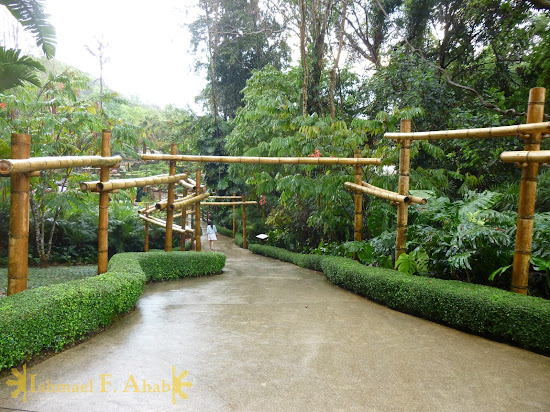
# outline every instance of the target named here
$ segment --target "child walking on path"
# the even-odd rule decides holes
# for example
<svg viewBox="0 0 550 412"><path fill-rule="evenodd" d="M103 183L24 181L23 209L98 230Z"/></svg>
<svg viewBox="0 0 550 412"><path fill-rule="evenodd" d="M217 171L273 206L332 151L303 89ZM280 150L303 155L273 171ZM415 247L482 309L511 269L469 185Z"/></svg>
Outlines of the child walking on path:
<svg viewBox="0 0 550 412"><path fill-rule="evenodd" d="M209 241L210 245L210 250L213 250L214 242L217 238L217 229L212 220L208 220L207 231L207 237Z"/></svg>

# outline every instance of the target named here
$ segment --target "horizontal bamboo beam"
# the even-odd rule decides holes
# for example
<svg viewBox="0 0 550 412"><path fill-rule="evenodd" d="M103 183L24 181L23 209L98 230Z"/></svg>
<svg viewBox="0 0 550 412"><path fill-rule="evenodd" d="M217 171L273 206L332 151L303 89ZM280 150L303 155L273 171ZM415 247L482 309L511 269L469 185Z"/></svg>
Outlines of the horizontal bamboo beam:
<svg viewBox="0 0 550 412"><path fill-rule="evenodd" d="M143 154L139 156L144 160L163 160L168 161L173 160L178 161L201 162L230 163L265 164L297 164L320 165L379 165L382 159L376 158L344 158L322 157L246 157L224 156L205 156L183 155L153 154Z"/></svg>
<svg viewBox="0 0 550 412"><path fill-rule="evenodd" d="M427 199L421 197L415 196L409 194L406 196L410 199L410 203L414 203L424 205L427 203ZM369 188L376 189L390 193L396 193L385 189L379 188L366 182L362 181L362 186Z"/></svg>
<svg viewBox="0 0 550 412"><path fill-rule="evenodd" d="M187 175L183 174L178 175L170 176L169 175L148 177L131 179L119 179L111 180L107 182L99 182L96 186L98 190L103 191L109 191L115 189L122 189L127 188L149 186L155 184L163 184L174 183L182 179L182 178Z"/></svg>
<svg viewBox="0 0 550 412"><path fill-rule="evenodd" d="M241 199L241 196L210 196L210 199Z"/></svg>
<svg viewBox="0 0 550 412"><path fill-rule="evenodd" d="M205 199L209 197L210 195L209 193L205 193L197 196L192 196L191 198L175 203L169 206L171 210L177 210L182 209L186 206L193 205L200 202Z"/></svg>
<svg viewBox="0 0 550 412"><path fill-rule="evenodd" d="M166 228L166 221L156 218L145 216L141 214L138 214L139 217L145 221L162 227ZM194 233L194 230L187 229L183 229L181 226L173 224L172 226L172 230L179 233Z"/></svg>
<svg viewBox="0 0 550 412"><path fill-rule="evenodd" d="M167 198L166 200L158 202L155 204L155 208L158 210L163 210L167 208L168 207L168 203ZM195 196L193 195L189 195L185 197L174 201L174 204L177 204L192 198Z"/></svg>
<svg viewBox="0 0 550 412"><path fill-rule="evenodd" d="M61 156L57 157L36 157L25 159L4 159L0 160L0 174L20 173L37 171L42 170L57 169L87 166L114 166L120 163L122 160L121 156L112 156L108 157L94 156Z"/></svg>
<svg viewBox="0 0 550 412"><path fill-rule="evenodd" d="M238 206L241 205L247 205L258 204L258 202L256 201L244 201L246 202L238 201L240 202L235 201L235 202L228 201L226 202L201 202L202 207L203 206L209 206L207 205L216 206L236 205Z"/></svg>
<svg viewBox="0 0 550 412"><path fill-rule="evenodd" d="M410 203L410 199L408 196L400 195L397 193L388 191L384 189L367 187L353 183L349 182L345 182L344 184L347 189L356 192L360 192L375 196L379 198L385 199L400 203Z"/></svg>
<svg viewBox="0 0 550 412"><path fill-rule="evenodd" d="M543 150L539 151L517 151L501 152L500 157L501 161L508 163L550 163L550 150Z"/></svg>
<svg viewBox="0 0 550 412"><path fill-rule="evenodd" d="M454 130L433 131L423 132L401 133L385 133L384 137L389 139L402 140L428 140L445 139L486 138L507 137L519 135L524 135L520 137L528 137L526 135L533 133L550 133L550 122L543 122L541 123L536 123L497 127Z"/></svg>
<svg viewBox="0 0 550 412"><path fill-rule="evenodd" d="M177 183L184 187L188 189L194 189L194 185L185 181L186 180L181 180Z"/></svg>

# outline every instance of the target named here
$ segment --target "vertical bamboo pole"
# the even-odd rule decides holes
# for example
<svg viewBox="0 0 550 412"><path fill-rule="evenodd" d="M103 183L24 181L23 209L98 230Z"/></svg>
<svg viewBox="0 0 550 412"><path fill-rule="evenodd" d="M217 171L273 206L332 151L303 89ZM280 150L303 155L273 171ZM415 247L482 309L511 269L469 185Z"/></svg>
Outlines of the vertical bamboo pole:
<svg viewBox="0 0 550 412"><path fill-rule="evenodd" d="M143 191L144 195L148 195L148 188L146 185L144 188L143 186ZM145 142L143 142L143 146L142 150L143 154L146 154L146 146Z"/></svg>
<svg viewBox="0 0 550 412"><path fill-rule="evenodd" d="M29 201L30 179L26 173L14 173L10 177L11 185L10 218L8 260L8 277L7 294L10 295L26 290L27 286L28 260L29 213ZM11 157L14 159L21 159L30 158L30 151L31 139L29 134L14 134L11 135Z"/></svg>
<svg viewBox="0 0 550 412"><path fill-rule="evenodd" d="M246 239L247 235L246 226L246 210L244 201L245 202L246 201L245 196L245 194L242 194L242 202L243 202L242 206L242 210L243 238L243 248L246 249L247 249L247 243Z"/></svg>
<svg viewBox="0 0 550 412"><path fill-rule="evenodd" d="M527 294L528 290L528 282L533 233L534 217L536 195L539 163L528 163L522 170L522 174L520 186L520 195L518 211L517 228L511 287L511 291L522 294ZM538 87L530 90L526 123L534 123L543 121L545 97L546 88ZM529 151L540 151L541 133L534 133L526 136L524 150Z"/></svg>
<svg viewBox="0 0 550 412"><path fill-rule="evenodd" d="M196 251L201 251L201 241L200 236L201 238L200 213L200 202L195 203L195 233ZM196 195L199 195L201 191L201 173L200 169L197 169L196 174Z"/></svg>
<svg viewBox="0 0 550 412"><path fill-rule="evenodd" d="M410 152L411 140L403 140L400 145L399 170L398 194L407 196L409 192L410 159ZM402 253L406 253L406 234L408 222L408 207L406 203L398 203L397 220L397 227L396 244L395 261ZM401 119L400 131L407 133L411 131L411 119Z"/></svg>
<svg viewBox="0 0 550 412"><path fill-rule="evenodd" d="M186 226L187 214L187 207L182 208L181 223L181 227L185 230ZM185 245L186 233L181 233L180 238L180 244L181 242L180 249L181 251L185 251ZM185 186L183 189L183 197L186 197L188 194L188 190Z"/></svg>
<svg viewBox="0 0 550 412"><path fill-rule="evenodd" d="M354 193L354 206L355 210L354 227L354 241L362 241L362 193ZM355 168L354 183L361 186L362 180L362 169L360 165L356 165ZM355 151L354 157L359 158L361 157L361 150L359 149ZM354 259L359 260L357 253L355 251L354 255Z"/></svg>
<svg viewBox="0 0 550 412"><path fill-rule="evenodd" d="M148 252L149 250L149 225L148 221L145 221L145 235L144 248L144 252ZM149 207L149 203L146 203L145 206L146 209L150 208ZM147 212L146 216L148 217L149 215Z"/></svg>
<svg viewBox="0 0 550 412"><path fill-rule="evenodd" d="M108 223L109 201L109 192L100 192L99 203L99 216L98 239L98 275L107 272L108 258ZM102 136L101 157L107 157L111 155L111 149L110 145L111 135L111 130L102 130ZM109 179L109 175L110 169L107 165L100 168L100 182L107 182Z"/></svg>
<svg viewBox="0 0 550 412"><path fill-rule="evenodd" d="M173 220L174 210L168 206L173 205L175 198L175 183L169 183L168 187L167 208L166 226L165 237L165 251L172 251L173 235ZM174 176L176 173L176 161L169 161L169 175ZM177 155L177 145L174 143L171 144L170 155Z"/></svg>
<svg viewBox="0 0 550 412"><path fill-rule="evenodd" d="M162 199L162 190L160 185L159 183L158 190L158 201L161 201Z"/></svg>
<svg viewBox="0 0 550 412"><path fill-rule="evenodd" d="M235 238L236 230L236 206L234 203L233 208L233 239ZM233 196L236 196L236 193L233 193Z"/></svg>

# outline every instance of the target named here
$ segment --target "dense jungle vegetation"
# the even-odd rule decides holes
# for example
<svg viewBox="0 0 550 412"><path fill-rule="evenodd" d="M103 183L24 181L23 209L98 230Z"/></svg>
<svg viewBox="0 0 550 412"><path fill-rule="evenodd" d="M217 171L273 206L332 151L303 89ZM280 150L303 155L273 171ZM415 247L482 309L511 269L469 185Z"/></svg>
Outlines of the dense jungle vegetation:
<svg viewBox="0 0 550 412"><path fill-rule="evenodd" d="M358 148L364 157L381 157L383 165L364 168L364 181L394 191L397 187L398 145L382 136L388 131L397 131L400 119L411 118L414 131L486 127L524 123L530 87L550 87L550 5L549 1L443 0L197 0L201 14L188 28L192 35L191 51L197 55L197 70L206 76L209 84L197 98L205 106L203 115L174 107L148 107L122 97L77 70L49 59L51 51L40 61L0 46L0 74L16 69L23 77L11 84L0 83L0 157L9 157L9 136L13 131L32 134L32 156L98 154L98 135L106 126L114 131L113 154L121 154L127 163L126 174L139 175L167 172L167 165L140 163L138 154L144 147L168 153L170 143L177 142L179 153L243 156L318 156L351 157ZM411 273L508 287L514 250L520 170L499 160L501 151L523 149L523 142L517 138L414 142L411 161L411 193L428 198L427 205L409 207L408 260L401 268ZM349 256L356 252L365 264L393 267L397 209L386 201L363 196L363 242L353 242L353 199L343 183L354 179L350 167L204 164L206 185L217 194L245 193L249 200L262 200L262 208L249 208L249 240L259 233L269 233L268 243L294 251ZM94 180L90 171L45 172L32 182L31 210L32 259L44 265L50 262L92 262L97 245L97 195L78 190L80 180ZM539 176L533 246L531 293L548 297L550 293L550 170L542 167ZM119 192L111 201L110 252L142 250L143 226L130 200L137 193ZM231 209L212 208L216 222L231 228ZM0 205L0 219L7 223L9 182L2 178L3 201ZM0 255L6 256L7 225L0 225ZM182 164L179 170L192 170L196 166ZM162 231L154 235L162 248ZM544 140L542 147L549 150L550 142Z"/></svg>

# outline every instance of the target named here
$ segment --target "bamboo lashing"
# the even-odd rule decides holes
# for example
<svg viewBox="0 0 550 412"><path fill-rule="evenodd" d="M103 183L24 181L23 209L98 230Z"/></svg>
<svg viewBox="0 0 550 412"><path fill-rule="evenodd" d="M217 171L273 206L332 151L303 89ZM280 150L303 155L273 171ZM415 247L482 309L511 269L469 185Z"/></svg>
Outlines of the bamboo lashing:
<svg viewBox="0 0 550 412"><path fill-rule="evenodd" d="M168 175L129 179L117 179L107 182L99 182L96 186L98 190L103 191L109 191L115 189L122 189L136 187L142 187L147 185L158 184L162 184L173 183L178 181L182 179L183 174L172 176ZM159 190L160 193L160 187Z"/></svg>
<svg viewBox="0 0 550 412"><path fill-rule="evenodd" d="M173 210L179 210L191 205L195 205L205 199L209 197L210 195L209 193L205 193L197 196L195 195L190 195L186 198L173 204L168 207L172 209Z"/></svg>
<svg viewBox="0 0 550 412"><path fill-rule="evenodd" d="M146 216L141 214L138 214L139 217L145 221L156 225L162 227L166 228L166 221L157 218L151 217ZM179 233L194 233L194 230L184 229L179 225L175 225L175 223L172 227L174 231L178 232Z"/></svg>
<svg viewBox="0 0 550 412"><path fill-rule="evenodd" d="M383 189L378 188L368 187L349 182L344 182L345 187L354 192L366 193L373 196L384 199L399 203L409 203L411 199L407 196L399 195L398 193L387 191Z"/></svg>
<svg viewBox="0 0 550 412"><path fill-rule="evenodd" d="M424 205L427 203L427 199L418 196L414 196L409 194L406 196L409 200L410 201L404 203L414 203L422 205ZM385 189L377 187L366 182L362 181L361 184L362 186L379 190L379 191L394 194L399 194L386 189Z"/></svg>
<svg viewBox="0 0 550 412"><path fill-rule="evenodd" d="M535 162L527 163L526 167L522 168L522 173L520 187L520 194L518 210L517 227L512 279L511 284L511 291L526 295L528 291L528 285L530 261L531 254L537 184L539 163ZM542 121L544 114L545 95L546 89L541 87L530 89L526 122L529 124ZM528 139L526 139L524 148L527 152L540 150L541 136L541 132L530 134Z"/></svg>
<svg viewBox="0 0 550 412"><path fill-rule="evenodd" d="M25 159L4 159L0 160L0 173L4 174L30 172L42 170L58 169L75 167L92 166L114 166L120 163L122 160L121 156L62 156L58 157L36 157Z"/></svg>
<svg viewBox="0 0 550 412"><path fill-rule="evenodd" d="M362 241L362 192L354 192L354 241ZM356 164L354 167L354 181L356 185L361 185L362 179L362 170L361 166ZM361 158L361 150L357 149L354 155L355 158ZM354 259L359 260L357 252L354 252Z"/></svg>
<svg viewBox="0 0 550 412"><path fill-rule="evenodd" d="M384 137L389 139L400 140L427 140L450 139L461 139L472 138L477 139L503 137L508 137L520 135L520 137L530 134L550 133L550 122L538 122L536 123L495 127L438 131L416 132L409 132L385 133Z"/></svg>
<svg viewBox="0 0 550 412"><path fill-rule="evenodd" d="M21 292L27 289L29 220L30 199L29 195L30 189L30 178L23 172L15 172L10 175L11 188L9 233L7 295L10 295ZM11 135L11 156L15 159L23 159L30 158L31 138L29 134L14 134Z"/></svg>
<svg viewBox="0 0 550 412"><path fill-rule="evenodd" d="M381 163L381 159L377 158L343 158L321 157L253 157L219 156L206 156L180 155L174 156L166 154L148 154L140 156L144 160L169 160L195 162L235 163L262 164L297 164L320 165L377 165Z"/></svg>
<svg viewBox="0 0 550 412"><path fill-rule="evenodd" d="M107 192L99 193L99 215L98 238L98 275L107 272L108 262L108 225L109 203L109 198L110 194ZM111 149L110 144L111 134L111 130L102 130L102 138L101 153L102 157L107 157L111 155ZM104 185L109 179L110 170L108 166L102 166L100 170L100 182L96 185Z"/></svg>
<svg viewBox="0 0 550 412"><path fill-rule="evenodd" d="M398 194L402 196L408 196L409 188L410 160L410 154L411 140L402 140L400 146L399 171ZM397 224L396 243L395 260L397 263L397 260L402 253L406 253L406 234L408 223L408 207L407 203L399 203L397 207ZM411 129L411 119L402 119L400 123L400 131L408 135Z"/></svg>
<svg viewBox="0 0 550 412"><path fill-rule="evenodd" d="M543 150L541 151L514 151L502 152L500 156L501 161L508 163L546 163L550 162L550 150Z"/></svg>
<svg viewBox="0 0 550 412"><path fill-rule="evenodd" d="M175 182L171 182L168 186L167 203L168 206L166 220L165 245L165 251L167 252L172 251L172 245L173 241L172 228L174 221L174 209L169 207L174 205L173 204L175 200ZM175 176L176 172L176 161L169 161L169 176ZM177 146L174 142L171 145L171 155L177 155Z"/></svg>
<svg viewBox="0 0 550 412"><path fill-rule="evenodd" d="M200 217L200 199L195 203L195 251L200 252L202 247L200 238L201 234ZM196 174L196 183L195 181L196 189L196 198L200 198L201 196L199 193L201 192L201 173L200 169L197 169Z"/></svg>
<svg viewBox="0 0 550 412"><path fill-rule="evenodd" d="M236 206L245 204L246 205L254 205L258 204L258 201L245 201L244 203L241 201L236 202L232 202L228 201L229 202L202 202L201 205L204 206L209 206L207 205L216 206L229 206L236 205Z"/></svg>

